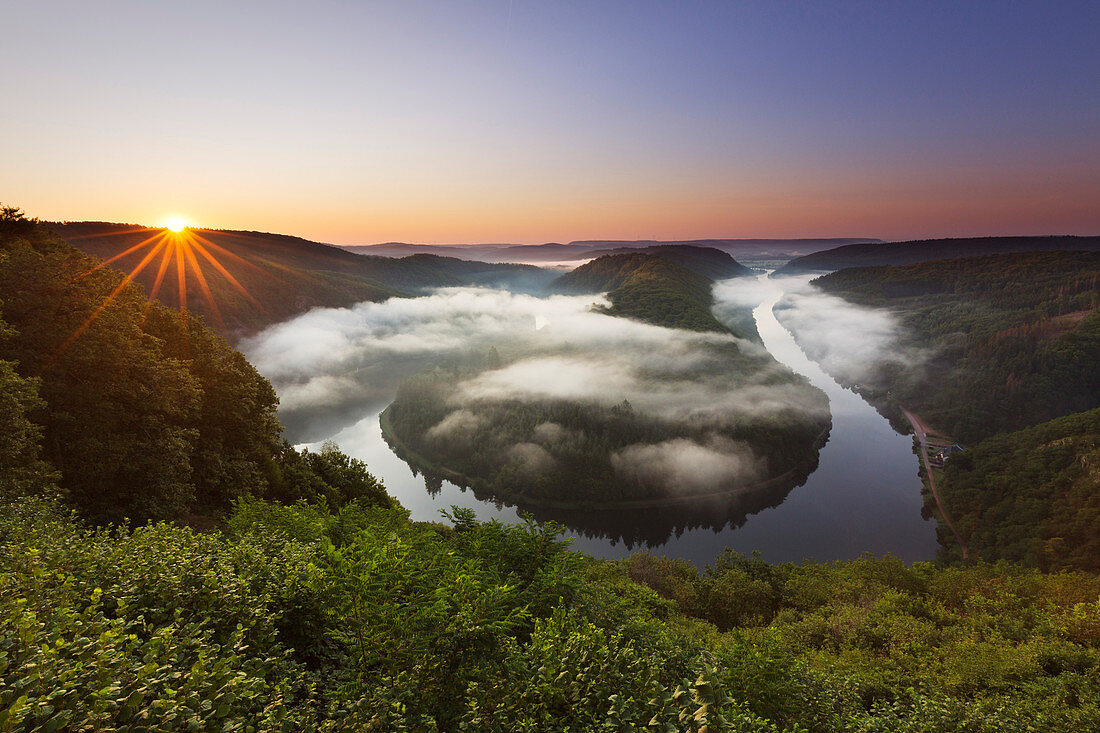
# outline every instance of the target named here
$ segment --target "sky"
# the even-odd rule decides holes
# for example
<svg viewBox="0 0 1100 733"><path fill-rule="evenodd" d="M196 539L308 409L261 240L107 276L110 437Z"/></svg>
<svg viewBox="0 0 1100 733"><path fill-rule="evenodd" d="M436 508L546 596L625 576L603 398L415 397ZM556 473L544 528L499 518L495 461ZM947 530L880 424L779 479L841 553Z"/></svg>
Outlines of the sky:
<svg viewBox="0 0 1100 733"><path fill-rule="evenodd" d="M940 236L1100 233L1100 2L843 2L582 0L216 2L0 0L0 201L43 219L120 221L159 226L175 215L196 226L281 232L344 245L396 241L437 243L767 237L877 237L890 240Z"/></svg>

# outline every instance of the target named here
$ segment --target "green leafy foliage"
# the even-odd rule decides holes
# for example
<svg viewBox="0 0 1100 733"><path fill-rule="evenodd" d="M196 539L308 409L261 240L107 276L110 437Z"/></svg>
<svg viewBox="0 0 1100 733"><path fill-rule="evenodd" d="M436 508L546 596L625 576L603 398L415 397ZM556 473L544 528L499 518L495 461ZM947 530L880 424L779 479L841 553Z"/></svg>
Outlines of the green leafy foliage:
<svg viewBox="0 0 1100 733"><path fill-rule="evenodd" d="M702 574L678 561L635 555L621 563L625 572L673 600L684 611L730 629L713 648L731 686L754 691L748 699L753 711L774 720L795 720L810 730L909 731L1018 731L1089 730L1100 724L1100 578L1086 573L1045 574L1003 564L941 569L925 563L908 568L897 559L864 559L840 564L773 565L727 552Z"/></svg>
<svg viewBox="0 0 1100 733"><path fill-rule="evenodd" d="M57 477L51 466L40 458L42 428L31 421L30 414L42 407L43 403L38 394L38 380L25 378L18 373L13 362L0 361L0 500L52 490ZM0 341L10 336L13 331L0 319Z"/></svg>
<svg viewBox="0 0 1100 733"><path fill-rule="evenodd" d="M528 731L555 730L744 731L1074 731L1095 729L1100 718L1100 577L1082 572L1045 574L1002 564L945 569L872 558L830 565L775 565L727 552L701 573L682 563L640 554L618 563L597 562L567 550L553 526L478 523L468 510L453 510L452 526L410 523L406 511L350 502L335 512L321 505L242 502L223 533L204 534L169 524L113 531L87 529L49 500L21 499L0 513L0 730L78 729L429 730Z"/></svg>
<svg viewBox="0 0 1100 733"><path fill-rule="evenodd" d="M89 260L44 236L16 210L0 209L0 278L10 322L0 346L0 732L57 730L390 731L739 731L755 733L861 731L1073 732L1100 729L1100 576L1085 572L1044 573L1005 564L950 568L871 558L837 564L776 565L726 552L702 572L685 563L642 554L611 564L570 552L554 525L479 523L470 510L453 509L449 525L414 523L363 466L331 445L302 453L279 441L270 389L237 354L195 322L153 306L105 270L86 274ZM1051 511L1032 513L1039 537L1090 538L1064 529L1074 508L1088 531L1095 478L1095 410L976 447L948 466L947 482L962 500L1010 476L1033 487L1020 511L1046 501ZM204 533L171 522L97 528L75 515L158 517L229 504L232 510L222 527ZM54 476L43 455L60 468L63 497L51 496ZM1077 560L1042 547L1054 567ZM116 288L118 292L83 332L79 328ZM1003 460L1003 475L983 465ZM1061 506L1063 494L1084 502Z"/></svg>

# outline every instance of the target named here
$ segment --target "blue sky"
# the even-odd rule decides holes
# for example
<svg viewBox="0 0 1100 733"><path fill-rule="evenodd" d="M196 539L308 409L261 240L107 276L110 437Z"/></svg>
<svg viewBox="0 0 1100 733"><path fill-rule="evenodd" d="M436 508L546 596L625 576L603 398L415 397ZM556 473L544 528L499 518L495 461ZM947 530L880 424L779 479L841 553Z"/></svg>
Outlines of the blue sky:
<svg viewBox="0 0 1100 733"><path fill-rule="evenodd" d="M279 231L344 243L387 241L556 241L599 237L876 236L895 239L922 236L1100 232L1100 3L1018 2L439 2L6 2L1 36L0 199L43 218L120 220L154 224L175 213L199 225Z"/></svg>

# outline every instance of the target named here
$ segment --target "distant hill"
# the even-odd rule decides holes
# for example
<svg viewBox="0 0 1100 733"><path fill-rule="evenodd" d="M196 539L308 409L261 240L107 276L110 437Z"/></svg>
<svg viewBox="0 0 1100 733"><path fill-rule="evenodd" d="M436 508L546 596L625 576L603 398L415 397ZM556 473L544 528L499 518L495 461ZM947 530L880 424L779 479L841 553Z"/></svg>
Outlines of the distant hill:
<svg viewBox="0 0 1100 733"><path fill-rule="evenodd" d="M1065 250L1100 250L1100 236L1037 236L1033 237L999 237L934 239L887 243L872 243L850 244L794 258L775 274L796 274L832 271L852 267L914 264L920 262L1019 252Z"/></svg>
<svg viewBox="0 0 1100 733"><path fill-rule="evenodd" d="M601 253L597 256L624 254L648 254L657 255L713 280L719 280L753 275L753 271L739 263L727 253L713 248L688 245L655 245L641 248L620 248Z"/></svg>
<svg viewBox="0 0 1100 733"><path fill-rule="evenodd" d="M612 305L607 310L608 314L628 317L667 327L703 331L730 332L729 328L718 321L711 312L713 301L711 290L715 277L722 279L751 274L751 270L740 265L730 256L717 251L694 248L682 253L679 247L668 247L659 251L606 255L593 260L558 278L549 286L556 292L581 294L607 292Z"/></svg>
<svg viewBox="0 0 1100 733"><path fill-rule="evenodd" d="M590 259L607 253L656 247L686 246L711 248L732 254L752 255L756 257L789 258L844 244L878 242L882 240L862 238L831 238L827 239L718 239L665 241L651 240L580 240L567 243L549 243L533 245L509 244L468 244L434 245L394 242L372 245L345 246L347 250L360 254L400 257L418 253L427 253L493 262L564 262Z"/></svg>
<svg viewBox="0 0 1100 733"><path fill-rule="evenodd" d="M625 247L642 248L657 246L691 246L712 248L734 255L740 254L761 257L793 257L844 245L863 243L882 243L881 239L867 238L804 238L800 239L707 239L666 241L650 240L583 240L571 242L569 246L575 246L592 250L607 251Z"/></svg>
<svg viewBox="0 0 1100 733"><path fill-rule="evenodd" d="M423 253L398 259L357 255L343 248L284 235L245 231L191 229L184 231L192 240L192 256L184 259L188 310L203 316L208 324L227 335L242 336L317 306L340 307L363 301L376 301L426 288L471 285L507 285L520 290L542 289L554 277L554 273L523 265L495 265ZM115 269L129 273L141 264L166 230L129 225L98 222L79 222L47 225L63 239L86 253L109 260ZM174 260L163 274L157 288L162 253L157 253L133 279L162 302L175 308L180 304L177 268ZM211 306L190 263L198 264L217 308Z"/></svg>

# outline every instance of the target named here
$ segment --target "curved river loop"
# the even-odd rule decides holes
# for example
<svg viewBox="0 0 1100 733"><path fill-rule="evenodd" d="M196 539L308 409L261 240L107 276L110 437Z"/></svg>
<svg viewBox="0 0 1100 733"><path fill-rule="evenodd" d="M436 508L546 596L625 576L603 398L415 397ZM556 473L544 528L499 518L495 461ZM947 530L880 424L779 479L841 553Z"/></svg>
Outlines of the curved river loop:
<svg viewBox="0 0 1100 733"><path fill-rule="evenodd" d="M709 521L670 521L661 509L644 512L588 512L581 516L550 516L564 525L574 548L599 558L617 558L645 548L657 555L682 558L702 568L727 547L744 554L759 552L763 559L774 562L827 561L850 559L867 552L876 555L892 554L907 562L933 559L936 550L935 523L922 518L921 482L911 436L897 434L886 420L857 394L844 388L807 357L791 335L777 320L772 309L785 293L783 281L761 276L757 284L762 300L752 311L765 348L778 360L828 394L833 423L817 467L800 486L745 503L734 512L719 512ZM476 498L472 492L445 481L430 486L393 452L381 436L379 410L375 409L329 437L346 453L363 461L417 521L441 521L441 511L454 506L471 508L480 520L522 521L516 508Z"/></svg>

